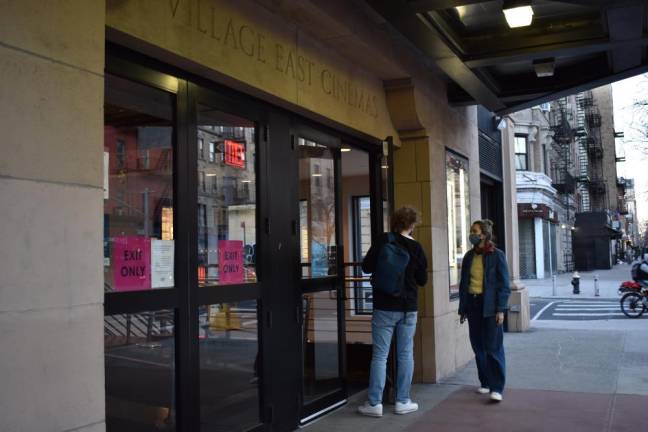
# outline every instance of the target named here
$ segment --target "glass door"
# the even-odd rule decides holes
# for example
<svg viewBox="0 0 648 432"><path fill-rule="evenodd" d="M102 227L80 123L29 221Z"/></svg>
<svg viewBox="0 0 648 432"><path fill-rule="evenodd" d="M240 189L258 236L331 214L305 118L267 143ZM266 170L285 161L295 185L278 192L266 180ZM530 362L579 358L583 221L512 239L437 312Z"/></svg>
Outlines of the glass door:
<svg viewBox="0 0 648 432"><path fill-rule="evenodd" d="M201 431L247 431L261 425L261 366L259 350L259 314L261 291L261 270L257 259L260 249L260 239L257 233L259 192L257 185L259 123L252 112L208 91L195 87L196 101L196 133L195 137L197 193L197 227L195 273L196 302L192 306L197 327L197 359Z"/></svg>
<svg viewBox="0 0 648 432"><path fill-rule="evenodd" d="M343 285L344 274L343 265L340 206L340 144L338 140L312 130L300 128L293 138L296 142L298 166L298 206L299 210L298 231L299 236L300 278L299 288L301 307L302 402L301 423L307 422L344 402L346 391L343 362L344 332Z"/></svg>

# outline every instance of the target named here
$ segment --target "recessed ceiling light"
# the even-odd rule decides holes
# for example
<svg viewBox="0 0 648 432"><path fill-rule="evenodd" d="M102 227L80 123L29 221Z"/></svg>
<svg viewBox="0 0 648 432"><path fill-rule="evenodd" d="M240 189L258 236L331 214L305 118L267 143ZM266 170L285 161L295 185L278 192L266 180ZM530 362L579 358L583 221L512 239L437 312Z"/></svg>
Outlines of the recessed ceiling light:
<svg viewBox="0 0 648 432"><path fill-rule="evenodd" d="M503 7L504 14L509 27L514 28L529 26L531 25L534 13L530 1L505 1Z"/></svg>
<svg viewBox="0 0 648 432"><path fill-rule="evenodd" d="M312 177L320 177L323 175L320 173L316 173L312 174Z"/></svg>
<svg viewBox="0 0 648 432"><path fill-rule="evenodd" d="M549 77L554 76L555 62L554 58L548 58L546 59L537 59L533 61L533 64L537 77L541 78L544 77Z"/></svg>
<svg viewBox="0 0 648 432"><path fill-rule="evenodd" d="M350 152L351 150L351 148L343 147L342 149L341 147L341 152Z"/></svg>

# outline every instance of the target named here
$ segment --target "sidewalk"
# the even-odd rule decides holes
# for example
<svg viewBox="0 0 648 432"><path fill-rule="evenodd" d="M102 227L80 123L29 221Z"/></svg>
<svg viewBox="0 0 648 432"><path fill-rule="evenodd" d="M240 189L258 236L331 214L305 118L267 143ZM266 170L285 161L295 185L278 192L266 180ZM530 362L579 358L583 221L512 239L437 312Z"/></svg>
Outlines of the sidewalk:
<svg viewBox="0 0 648 432"><path fill-rule="evenodd" d="M643 429L648 419L648 340L632 331L606 330L577 330L542 328L533 328L527 333L505 334L505 345L507 352L508 382L504 400L501 404L491 404L486 397L475 394L473 390L477 384L475 367L473 362L454 376L438 384L414 385L412 395L421 408L418 412L403 416L393 414L393 406L385 405L385 415L380 419L364 417L356 413L356 408L366 397L365 392L354 396L345 407L304 428L309 432L390 432L395 431L418 432L461 432L465 431L496 432L584 431L635 432Z"/></svg>
<svg viewBox="0 0 648 432"><path fill-rule="evenodd" d="M617 290L622 281L631 280L630 270L631 266L627 264L619 264L614 266L611 270L599 270L592 272L579 272L580 276L580 295L573 294L573 289L571 282L573 273L565 273L556 276L556 297L567 298L589 298L595 296L594 287L594 279L597 274L599 278L599 289L601 298L618 298ZM553 291L552 278L547 278L543 279L525 279L520 281L529 291L529 297L542 297L546 298L554 296Z"/></svg>

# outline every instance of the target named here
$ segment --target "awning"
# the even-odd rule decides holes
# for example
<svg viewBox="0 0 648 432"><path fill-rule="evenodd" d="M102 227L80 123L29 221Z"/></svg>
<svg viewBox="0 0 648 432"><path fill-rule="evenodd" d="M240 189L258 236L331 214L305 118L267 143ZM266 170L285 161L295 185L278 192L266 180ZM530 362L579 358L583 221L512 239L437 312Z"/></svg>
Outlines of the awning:
<svg viewBox="0 0 648 432"><path fill-rule="evenodd" d="M648 71L646 51L648 36L644 32L646 20L646 5L644 1L632 0L536 0L532 2L533 20L529 27L510 28L503 15L503 1L454 0L365 0L387 23L421 53L430 66L443 71L448 79L448 99L451 104L480 104L499 115L516 111L643 73Z"/></svg>

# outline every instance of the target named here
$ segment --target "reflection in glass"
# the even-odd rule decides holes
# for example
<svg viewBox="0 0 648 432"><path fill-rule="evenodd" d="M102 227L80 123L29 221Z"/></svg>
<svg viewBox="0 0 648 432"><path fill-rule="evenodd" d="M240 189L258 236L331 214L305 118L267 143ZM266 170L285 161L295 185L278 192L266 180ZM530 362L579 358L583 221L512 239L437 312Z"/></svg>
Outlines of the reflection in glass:
<svg viewBox="0 0 648 432"><path fill-rule="evenodd" d="M337 274L336 263L336 224L334 155L330 149L311 141L299 137L299 161L300 233L302 277L306 278L330 276Z"/></svg>
<svg viewBox="0 0 648 432"><path fill-rule="evenodd" d="M257 305L255 300L235 303L206 305L199 308L200 397L201 419L201 431L244 431L260 423L259 408L259 366L257 332Z"/></svg>
<svg viewBox="0 0 648 432"><path fill-rule="evenodd" d="M211 108L205 105L199 105L197 142L199 153L198 164L198 277L200 286L231 284L256 281L256 184L255 157L256 144L255 140L256 130L253 122ZM200 157L201 146L205 146L208 154L206 159Z"/></svg>
<svg viewBox="0 0 648 432"><path fill-rule="evenodd" d="M372 229L371 222L370 175L370 157L367 152L350 146L341 152L341 181L342 196L341 201L343 216L343 238L351 240L348 247L344 248L345 272L345 288L347 292L349 314L345 318L348 325L355 315L367 315L372 313L372 289L369 279L369 275L362 272L361 263L371 244ZM357 343L359 339L365 340L365 335L347 331L347 343Z"/></svg>
<svg viewBox="0 0 648 432"><path fill-rule="evenodd" d="M174 102L171 94L112 76L107 74L105 81L104 132L104 269L105 291L134 291L173 287L173 136Z"/></svg>
<svg viewBox="0 0 648 432"><path fill-rule="evenodd" d="M104 318L104 327L106 402L106 417L107 431L112 432L175 431L175 423L174 383L175 375L174 356L174 318L172 309L152 312L142 312L134 314L111 315Z"/></svg>
<svg viewBox="0 0 648 432"><path fill-rule="evenodd" d="M370 275L363 272L359 265L366 255L371 245L371 221L370 196L353 197L354 213L355 218L353 227L354 247L354 260L357 264L351 269L355 272L354 277L354 291L353 296L355 300L354 305L354 315L368 315L372 313L373 309L373 293L370 281Z"/></svg>
<svg viewBox="0 0 648 432"><path fill-rule="evenodd" d="M450 280L450 296L458 295L459 289L458 285L461 272L462 259L469 249L468 237L470 226L469 184L468 165L468 160L452 153L446 152L447 193L448 229Z"/></svg>
<svg viewBox="0 0 648 432"><path fill-rule="evenodd" d="M361 263L371 244L372 232L372 209L370 171L370 153L351 146L348 150L341 153L341 184L342 226L343 238L350 240L344 249L345 289L346 297L344 301L345 309L344 322L346 363L345 361L346 387L350 394L367 389L372 347L370 318L373 310L373 295L369 275L362 272ZM376 201L373 205L380 205L380 201Z"/></svg>
<svg viewBox="0 0 648 432"><path fill-rule="evenodd" d="M389 173L390 175L389 158L384 154L381 159L381 180L382 184L383 212L383 232L390 232L390 220L391 214L390 207L391 209L390 202L391 198L390 193Z"/></svg>
<svg viewBox="0 0 648 432"><path fill-rule="evenodd" d="M304 294L302 298L304 318L304 323L302 331L304 352L304 404L309 402L339 389L341 384L339 366L338 322L337 303L337 297L334 291L325 291L316 293Z"/></svg>

